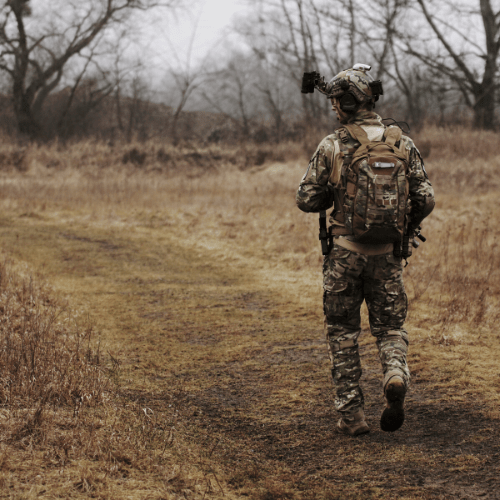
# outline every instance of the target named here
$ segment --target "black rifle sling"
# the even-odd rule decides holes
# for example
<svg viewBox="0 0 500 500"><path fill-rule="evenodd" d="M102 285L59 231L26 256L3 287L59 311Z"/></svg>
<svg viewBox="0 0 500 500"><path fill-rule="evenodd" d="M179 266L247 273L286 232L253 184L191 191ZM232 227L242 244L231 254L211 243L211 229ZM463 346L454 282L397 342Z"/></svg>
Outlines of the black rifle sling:
<svg viewBox="0 0 500 500"><path fill-rule="evenodd" d="M330 253L331 249L331 241L327 226L326 217L326 212L327 211L323 210L319 212L319 238L321 242L322 254L326 256Z"/></svg>

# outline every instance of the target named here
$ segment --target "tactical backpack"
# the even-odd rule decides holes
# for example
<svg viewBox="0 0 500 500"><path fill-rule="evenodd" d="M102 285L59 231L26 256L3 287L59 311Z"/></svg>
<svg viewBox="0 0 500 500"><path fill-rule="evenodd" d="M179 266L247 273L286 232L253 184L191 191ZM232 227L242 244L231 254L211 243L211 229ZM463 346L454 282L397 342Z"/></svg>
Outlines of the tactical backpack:
<svg viewBox="0 0 500 500"><path fill-rule="evenodd" d="M405 230L405 216L409 211L409 186L408 175L409 161L404 142L401 138L402 130L396 126L387 128L381 141L370 141L365 131L359 125L347 124L337 132L342 141L341 150L344 156L342 168L340 189L335 189L335 203L334 220L339 224L331 227L332 235L353 235L358 243L383 244L401 241ZM350 136L361 145L357 148L347 148Z"/></svg>

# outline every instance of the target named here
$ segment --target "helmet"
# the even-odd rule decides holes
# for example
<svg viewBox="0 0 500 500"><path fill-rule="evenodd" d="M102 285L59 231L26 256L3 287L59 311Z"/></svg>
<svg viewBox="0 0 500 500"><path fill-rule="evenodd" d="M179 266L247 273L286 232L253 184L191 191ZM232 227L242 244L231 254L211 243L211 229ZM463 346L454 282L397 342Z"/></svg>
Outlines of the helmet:
<svg viewBox="0 0 500 500"><path fill-rule="evenodd" d="M353 112L362 104L370 102L376 102L383 93L382 85L379 80L375 81L367 72L371 69L371 66L364 64L355 64L353 68L342 71L325 85L325 93L328 98L339 98L341 109L348 112Z"/></svg>

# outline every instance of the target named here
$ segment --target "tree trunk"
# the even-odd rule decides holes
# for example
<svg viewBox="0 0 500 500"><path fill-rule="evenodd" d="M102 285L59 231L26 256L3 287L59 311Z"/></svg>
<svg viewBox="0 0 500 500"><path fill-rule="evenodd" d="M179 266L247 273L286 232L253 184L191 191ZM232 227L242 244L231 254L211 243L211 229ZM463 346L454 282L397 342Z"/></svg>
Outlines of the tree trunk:
<svg viewBox="0 0 500 500"><path fill-rule="evenodd" d="M15 92L13 97L14 103L14 110L17 122L19 132L27 136L32 139L36 138L39 134L41 129L34 117L32 113L31 104L24 93L15 94Z"/></svg>
<svg viewBox="0 0 500 500"><path fill-rule="evenodd" d="M486 90L483 90L481 93L475 94L475 101L473 110L474 112L474 127L482 129L495 129L495 86L492 84L486 86ZM483 89L484 85L481 85L481 89Z"/></svg>

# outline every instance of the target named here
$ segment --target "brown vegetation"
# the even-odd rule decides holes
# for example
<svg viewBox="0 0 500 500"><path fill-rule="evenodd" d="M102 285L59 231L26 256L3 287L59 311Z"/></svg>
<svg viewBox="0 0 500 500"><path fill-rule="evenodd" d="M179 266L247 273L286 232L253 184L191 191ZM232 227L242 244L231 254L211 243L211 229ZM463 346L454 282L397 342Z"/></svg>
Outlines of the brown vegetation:
<svg viewBox="0 0 500 500"><path fill-rule="evenodd" d="M10 271L8 263L0 268L0 286L2 291L0 309L2 316L1 327L0 374L1 384L0 401L11 408L40 405L39 419L45 405L64 406L73 404L76 412L81 404L93 406L101 401L107 382L99 367L99 351L91 349L92 335L92 327L85 325L85 320L74 316L56 304L52 294L32 279L21 279Z"/></svg>
<svg viewBox="0 0 500 500"><path fill-rule="evenodd" d="M428 239L415 253L404 273L411 307L407 326L411 336L410 367L414 376L407 421L401 432L387 436L376 429L382 402L374 342L366 331L362 338L367 410L373 433L357 441L335 433L327 357L321 333L321 261L315 216L297 211L293 195L315 144L227 147L187 145L175 149L153 141L122 146L90 141L67 145L27 146L22 151L4 142L0 148L4 160L0 180L2 246L8 257L42 272L52 289L39 278L18 279L10 264L2 270L2 357L26 361L22 372L13 361L2 365L2 380L9 379L12 391L1 396L2 496L89 498L188 498L458 498L495 498L498 482L498 335L500 276L497 158L500 154L494 134L466 130L428 128L414 139L427 153L426 167L436 189L437 207L422 229ZM50 382L32 383L30 368L40 366ZM42 365L14 353L36 353L43 347ZM8 338L18 341L18 350L4 349Z"/></svg>

